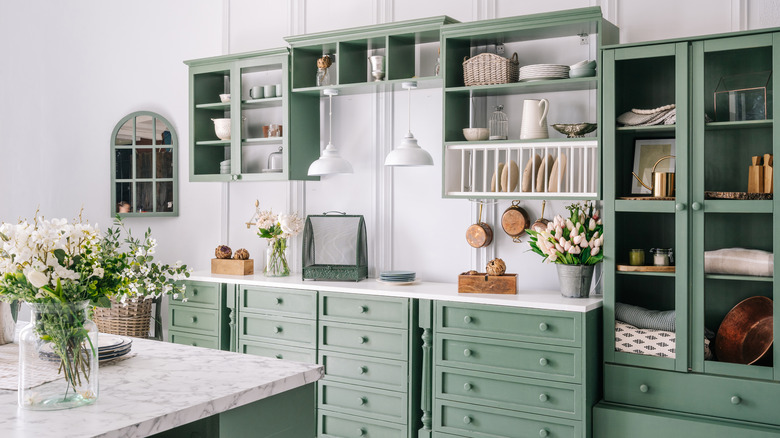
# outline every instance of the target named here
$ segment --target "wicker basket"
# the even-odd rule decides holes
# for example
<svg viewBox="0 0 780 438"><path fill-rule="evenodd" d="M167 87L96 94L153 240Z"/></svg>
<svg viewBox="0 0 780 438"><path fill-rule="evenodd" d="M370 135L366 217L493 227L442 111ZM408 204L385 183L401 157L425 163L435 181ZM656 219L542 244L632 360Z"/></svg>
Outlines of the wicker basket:
<svg viewBox="0 0 780 438"><path fill-rule="evenodd" d="M94 322L98 325L99 332L132 337L147 338L150 332L151 311L153 299L143 299L139 301L128 300L126 306L112 298L111 301L111 308L95 307L93 317Z"/></svg>
<svg viewBox="0 0 780 438"><path fill-rule="evenodd" d="M464 74L464 82L466 86L501 84L513 82L517 82L519 78L519 65L517 53L513 53L511 60L496 54L484 53L471 58L465 57L463 62Z"/></svg>

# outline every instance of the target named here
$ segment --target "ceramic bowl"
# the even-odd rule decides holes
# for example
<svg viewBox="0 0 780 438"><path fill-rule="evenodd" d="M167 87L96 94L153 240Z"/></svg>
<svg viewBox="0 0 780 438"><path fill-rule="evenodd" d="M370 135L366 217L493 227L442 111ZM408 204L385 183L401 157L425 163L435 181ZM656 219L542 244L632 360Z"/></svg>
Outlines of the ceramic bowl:
<svg viewBox="0 0 780 438"><path fill-rule="evenodd" d="M715 345L716 354L719 361L742 364L752 364L760 360L769 350L773 343L773 303L771 299L761 296L755 296L743 300L731 309L721 323L716 336Z"/></svg>
<svg viewBox="0 0 780 438"><path fill-rule="evenodd" d="M586 134L595 131L598 125L594 123L578 123L576 124L555 124L551 125L555 130L563 134L567 135L568 138L582 137Z"/></svg>
<svg viewBox="0 0 780 438"><path fill-rule="evenodd" d="M221 102L225 103L230 102L230 94L221 94L219 95Z"/></svg>
<svg viewBox="0 0 780 438"><path fill-rule="evenodd" d="M596 70L588 68L575 68L570 70L569 75L570 78L592 77L596 75Z"/></svg>
<svg viewBox="0 0 780 438"><path fill-rule="evenodd" d="M584 60L579 62L578 62L570 66L571 69L583 69L581 68L590 69L595 69L596 65L596 61L590 61Z"/></svg>
<svg viewBox="0 0 780 438"><path fill-rule="evenodd" d="M483 141L489 139L489 130L486 128L463 128L463 134L467 141Z"/></svg>
<svg viewBox="0 0 780 438"><path fill-rule="evenodd" d="M217 137L222 140L231 140L231 118L218 118L213 120L215 127L215 132Z"/></svg>

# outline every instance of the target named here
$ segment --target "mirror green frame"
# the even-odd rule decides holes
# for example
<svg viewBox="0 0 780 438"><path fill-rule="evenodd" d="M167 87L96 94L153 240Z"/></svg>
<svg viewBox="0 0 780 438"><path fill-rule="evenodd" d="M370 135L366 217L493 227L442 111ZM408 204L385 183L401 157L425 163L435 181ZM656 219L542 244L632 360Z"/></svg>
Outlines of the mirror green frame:
<svg viewBox="0 0 780 438"><path fill-rule="evenodd" d="M156 113L147 111L138 111L125 116L115 127L111 136L111 216L131 217L178 216L178 138L172 125L168 120Z"/></svg>

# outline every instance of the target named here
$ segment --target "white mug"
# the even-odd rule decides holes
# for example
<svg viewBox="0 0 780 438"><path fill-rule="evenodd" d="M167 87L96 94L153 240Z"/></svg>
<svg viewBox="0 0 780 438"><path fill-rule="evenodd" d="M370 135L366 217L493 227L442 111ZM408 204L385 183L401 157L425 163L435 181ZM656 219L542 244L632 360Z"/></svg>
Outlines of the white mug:
<svg viewBox="0 0 780 438"><path fill-rule="evenodd" d="M265 97L270 98L270 97L274 97L276 94L276 90L275 85L265 85L264 87Z"/></svg>
<svg viewBox="0 0 780 438"><path fill-rule="evenodd" d="M526 99L523 103L523 111L522 118L520 139L541 139L548 138L548 132L546 116L550 105L546 99Z"/></svg>
<svg viewBox="0 0 780 438"><path fill-rule="evenodd" d="M282 85L280 84L276 84L275 87L275 96L278 97L282 97L283 92L282 91Z"/></svg>
<svg viewBox="0 0 780 438"><path fill-rule="evenodd" d="M264 97L263 88L264 87L258 86L254 86L250 88L249 94L252 99L259 99Z"/></svg>

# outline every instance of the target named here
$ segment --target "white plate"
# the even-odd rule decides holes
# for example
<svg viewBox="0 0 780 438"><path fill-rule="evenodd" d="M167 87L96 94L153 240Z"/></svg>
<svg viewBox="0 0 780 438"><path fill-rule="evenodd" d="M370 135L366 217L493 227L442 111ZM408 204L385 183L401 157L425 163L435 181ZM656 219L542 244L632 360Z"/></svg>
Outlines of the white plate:
<svg viewBox="0 0 780 438"><path fill-rule="evenodd" d="M380 283L396 285L410 285L419 283L419 280L401 282L391 281L382 280L378 278L375 280Z"/></svg>
<svg viewBox="0 0 780 438"><path fill-rule="evenodd" d="M521 78L520 77L519 82L528 82L546 80L567 79L564 77L530 77L528 78Z"/></svg>

